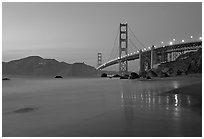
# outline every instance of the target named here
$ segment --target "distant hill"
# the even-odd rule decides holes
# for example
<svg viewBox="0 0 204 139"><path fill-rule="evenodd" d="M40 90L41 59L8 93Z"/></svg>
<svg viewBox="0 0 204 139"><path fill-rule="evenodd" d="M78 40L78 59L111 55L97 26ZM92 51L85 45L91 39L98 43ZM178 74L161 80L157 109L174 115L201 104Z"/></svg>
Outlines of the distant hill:
<svg viewBox="0 0 204 139"><path fill-rule="evenodd" d="M57 60L53 59L44 59L38 56L31 56L17 60L15 60L8 62L2 62L2 71L3 75L34 75L53 76L57 75L68 76L93 76L97 74L97 70L93 67L85 64L83 63L78 63L70 64L63 62L58 62Z"/></svg>

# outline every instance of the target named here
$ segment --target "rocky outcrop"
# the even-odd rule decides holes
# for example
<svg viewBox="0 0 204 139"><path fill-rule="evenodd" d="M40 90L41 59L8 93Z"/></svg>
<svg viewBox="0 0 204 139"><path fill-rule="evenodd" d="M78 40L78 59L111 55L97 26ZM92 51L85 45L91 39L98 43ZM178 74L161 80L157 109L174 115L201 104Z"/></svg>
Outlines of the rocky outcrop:
<svg viewBox="0 0 204 139"><path fill-rule="evenodd" d="M165 63L160 65L156 71L158 74L164 77L173 76L181 75L182 74L197 73L201 73L202 71L202 49L199 49L199 50L195 52L191 52L180 55L175 61Z"/></svg>

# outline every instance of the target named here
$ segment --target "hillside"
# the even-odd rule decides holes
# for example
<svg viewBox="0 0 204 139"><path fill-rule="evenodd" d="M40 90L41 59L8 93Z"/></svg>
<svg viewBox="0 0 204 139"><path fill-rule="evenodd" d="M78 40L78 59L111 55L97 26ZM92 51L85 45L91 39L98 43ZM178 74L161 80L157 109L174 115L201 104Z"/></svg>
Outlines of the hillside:
<svg viewBox="0 0 204 139"><path fill-rule="evenodd" d="M63 62L58 62L57 60L53 59L44 59L38 56L31 56L17 60L15 60L8 62L2 62L2 71L3 75L34 75L53 76L57 75L68 76L92 76L96 75L97 72L95 68L90 66L83 63L78 63L70 64Z"/></svg>
<svg viewBox="0 0 204 139"><path fill-rule="evenodd" d="M177 74L179 72L187 74L192 73L202 73L202 49L197 50L199 51L186 53L184 54L179 56L176 60L172 62L168 62L160 65L157 70L157 73L162 72L164 72L168 74L173 76Z"/></svg>

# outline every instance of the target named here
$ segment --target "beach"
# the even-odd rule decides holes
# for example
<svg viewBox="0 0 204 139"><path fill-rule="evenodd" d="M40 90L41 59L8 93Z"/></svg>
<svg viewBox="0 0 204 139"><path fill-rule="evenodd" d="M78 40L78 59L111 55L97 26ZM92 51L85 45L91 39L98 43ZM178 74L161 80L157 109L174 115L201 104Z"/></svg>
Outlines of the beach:
<svg viewBox="0 0 204 139"><path fill-rule="evenodd" d="M3 81L2 86L2 132L4 137L127 137L177 137L189 137L202 136L202 110L200 106L202 91L201 85L202 79L201 75L174 77L160 79L158 78L150 80L126 80L103 78L81 78L72 79L66 78L62 79L36 78L32 79L28 78L12 78L8 81Z"/></svg>

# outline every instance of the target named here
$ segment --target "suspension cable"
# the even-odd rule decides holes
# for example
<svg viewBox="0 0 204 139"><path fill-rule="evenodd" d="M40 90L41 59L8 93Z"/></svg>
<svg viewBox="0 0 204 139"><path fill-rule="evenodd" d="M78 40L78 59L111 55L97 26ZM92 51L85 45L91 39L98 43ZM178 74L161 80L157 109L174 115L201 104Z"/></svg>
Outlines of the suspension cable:
<svg viewBox="0 0 204 139"><path fill-rule="evenodd" d="M129 41L134 47L135 48L138 50L139 50L136 46L132 41L130 38Z"/></svg>
<svg viewBox="0 0 204 139"><path fill-rule="evenodd" d="M112 48L110 56L108 60L109 61L114 51L114 50L116 43L119 33L119 29L118 28L117 32L114 42L114 44Z"/></svg>
<svg viewBox="0 0 204 139"><path fill-rule="evenodd" d="M146 48L144 44L138 39L129 26L128 27L130 31L133 35L137 41L137 43L138 41L140 45L144 48Z"/></svg>
<svg viewBox="0 0 204 139"><path fill-rule="evenodd" d="M116 55L119 53L119 49L117 49L116 54L115 52L114 59L116 57L117 59Z"/></svg>

